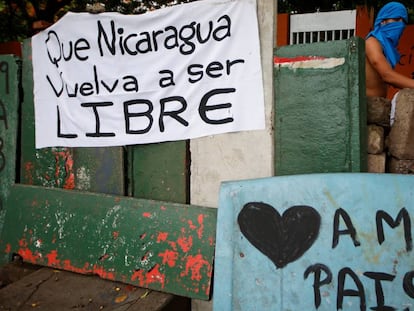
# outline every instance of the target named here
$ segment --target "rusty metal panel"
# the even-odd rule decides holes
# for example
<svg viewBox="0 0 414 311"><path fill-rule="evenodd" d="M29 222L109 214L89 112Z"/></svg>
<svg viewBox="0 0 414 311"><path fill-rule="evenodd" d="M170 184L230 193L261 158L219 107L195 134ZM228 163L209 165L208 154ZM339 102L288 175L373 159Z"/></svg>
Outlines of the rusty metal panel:
<svg viewBox="0 0 414 311"><path fill-rule="evenodd" d="M19 59L15 57L2 55L0 58L0 235L4 224L5 210L4 206L8 196L11 185L15 182L16 172L16 161L18 118L19 100L19 78L20 70Z"/></svg>
<svg viewBox="0 0 414 311"><path fill-rule="evenodd" d="M26 39L23 45L23 66L22 83L25 96L22 104L21 149L21 183L32 185L37 185L47 187L70 189L85 190L110 194L125 194L124 167L124 156L122 147L102 148L64 148L62 147L35 149L35 132L33 86L33 74L30 39Z"/></svg>
<svg viewBox="0 0 414 311"><path fill-rule="evenodd" d="M412 239L412 223L414 219L414 176L390 174L339 173L298 175L222 183L219 201L214 282L214 311L265 310L285 311L292 310L316 310L321 311L344 310L412 310L414 295L414 259Z"/></svg>
<svg viewBox="0 0 414 311"><path fill-rule="evenodd" d="M85 274L96 274L103 278L192 298L209 299L215 242L216 209L157 201L139 199L128 197L97 194L23 185L14 185L11 189L5 222L3 240L0 246L1 256L7 257L16 252L27 262Z"/></svg>

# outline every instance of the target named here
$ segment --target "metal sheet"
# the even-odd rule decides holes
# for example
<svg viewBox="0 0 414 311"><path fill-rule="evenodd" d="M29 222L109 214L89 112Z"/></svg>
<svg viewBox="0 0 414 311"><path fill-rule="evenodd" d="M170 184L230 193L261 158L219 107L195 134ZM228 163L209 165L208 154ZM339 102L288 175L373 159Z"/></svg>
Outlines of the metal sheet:
<svg viewBox="0 0 414 311"><path fill-rule="evenodd" d="M412 310L414 301L414 258L412 250L412 224L414 213L414 176L384 174L345 173L341 174L315 174L280 177L224 183L221 188L219 203L214 283L214 311L259 310L319 310Z"/></svg>
<svg viewBox="0 0 414 311"><path fill-rule="evenodd" d="M215 241L216 209L125 197L22 185L13 185L9 198L2 241L0 248L2 257L9 257L16 252L27 262L85 274L96 274L105 279L113 280L187 297L202 299L209 299Z"/></svg>
<svg viewBox="0 0 414 311"><path fill-rule="evenodd" d="M130 185L130 195L139 198L160 200L178 203L189 203L189 163L188 144L185 140L175 142L166 142L154 144L128 146L129 159L128 163L129 167Z"/></svg>
<svg viewBox="0 0 414 311"><path fill-rule="evenodd" d="M275 137L275 171L278 176L284 175L318 173L365 172L367 167L366 136L366 111L364 65L365 56L364 51L364 42L360 37L347 40L314 43L303 45L291 45L276 49L274 62L275 106L276 115L274 119Z"/></svg>
<svg viewBox="0 0 414 311"><path fill-rule="evenodd" d="M4 202L8 197L11 185L15 182L16 172L16 155L18 118L19 100L19 78L20 66L16 57L4 55L0 57L0 236L2 231L5 214ZM4 263L0 259L0 265Z"/></svg>

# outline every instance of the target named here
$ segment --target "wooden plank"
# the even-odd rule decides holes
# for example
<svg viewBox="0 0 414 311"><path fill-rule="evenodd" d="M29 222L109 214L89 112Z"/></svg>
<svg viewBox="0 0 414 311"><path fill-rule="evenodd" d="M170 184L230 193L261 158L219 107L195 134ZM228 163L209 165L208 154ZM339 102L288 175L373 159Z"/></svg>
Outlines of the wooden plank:
<svg viewBox="0 0 414 311"><path fill-rule="evenodd" d="M24 261L32 263L85 274L96 274L103 278L192 298L209 299L215 240L216 209L108 195L68 191L64 190L22 185L14 185L11 190L5 222L3 241L0 249L7 258L14 253L21 255Z"/></svg>
<svg viewBox="0 0 414 311"><path fill-rule="evenodd" d="M323 311L342 310L346 311L365 310L410 310L413 302L414 284L414 257L412 241L412 224L414 220L414 175L344 173L340 174L316 174L288 176L229 182L222 184L219 202L214 284L214 310L226 311L275 310L292 310Z"/></svg>
<svg viewBox="0 0 414 311"><path fill-rule="evenodd" d="M189 164L188 143L184 141L168 142L156 144L142 145L138 145L129 147L129 171L131 184L130 185L130 195L135 197L158 200L168 201L178 203L189 203Z"/></svg>
<svg viewBox="0 0 414 311"><path fill-rule="evenodd" d="M124 164L124 155L122 147L102 148L64 148L62 147L35 149L35 131L33 85L33 74L30 39L26 39L23 44L23 66L22 83L25 96L22 104L21 149L21 161L20 182L29 185L37 185L47 187L70 189L85 190L110 194L125 195Z"/></svg>
<svg viewBox="0 0 414 311"><path fill-rule="evenodd" d="M28 275L41 268L42 267L22 262L19 256L14 256L13 260L5 265L0 267L0 289L6 286L18 281Z"/></svg>
<svg viewBox="0 0 414 311"><path fill-rule="evenodd" d="M19 76L20 68L18 59L12 56L0 56L0 241L2 231L4 224L5 210L5 202L8 198L11 185L15 182L16 172L16 158L18 127L18 111L20 103L19 100ZM4 263L0 259L0 265Z"/></svg>
<svg viewBox="0 0 414 311"><path fill-rule="evenodd" d="M349 40L316 43L304 45L294 45L278 48L275 53L275 108L276 114L275 121L275 165L276 175L285 175L311 173L344 172L363 172L367 169L366 132L366 109L364 69L364 41L360 38L353 38Z"/></svg>
<svg viewBox="0 0 414 311"><path fill-rule="evenodd" d="M75 274L69 272L43 268L32 273L19 281L12 284L0 290L0 310L28 310L39 309L45 311L71 311L75 309L126 311L141 310L152 311L161 310L173 300L174 296L168 294L132 286L120 283L103 280L98 277Z"/></svg>

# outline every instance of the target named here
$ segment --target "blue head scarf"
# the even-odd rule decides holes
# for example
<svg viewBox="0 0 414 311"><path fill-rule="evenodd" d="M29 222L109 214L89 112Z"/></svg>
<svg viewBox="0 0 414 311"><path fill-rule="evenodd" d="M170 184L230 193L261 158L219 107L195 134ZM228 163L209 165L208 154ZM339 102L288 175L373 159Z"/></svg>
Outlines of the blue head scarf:
<svg viewBox="0 0 414 311"><path fill-rule="evenodd" d="M394 68L397 63L400 59L400 55L397 49L398 43L401 36L405 28L405 25L408 21L408 15L407 10L404 5L398 2L389 2L381 8L376 18L374 26L374 30L370 32L367 36L367 38L371 36L375 37L382 45L384 54L390 65ZM382 21L391 18L396 19L401 18L404 20L400 22L394 22L386 24L381 24Z"/></svg>

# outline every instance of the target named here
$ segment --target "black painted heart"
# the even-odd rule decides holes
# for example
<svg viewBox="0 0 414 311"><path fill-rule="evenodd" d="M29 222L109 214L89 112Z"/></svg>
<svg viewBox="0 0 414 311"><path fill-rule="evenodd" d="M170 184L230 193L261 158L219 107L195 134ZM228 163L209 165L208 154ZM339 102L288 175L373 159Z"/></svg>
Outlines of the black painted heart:
<svg viewBox="0 0 414 311"><path fill-rule="evenodd" d="M281 216L275 208L268 204L260 202L250 202L243 207L238 216L238 223L242 233L252 245L269 258L275 264L277 268L283 268L288 264L300 258L313 244L317 238L319 233L321 218L319 213L312 207L303 205L293 206L286 210Z"/></svg>

